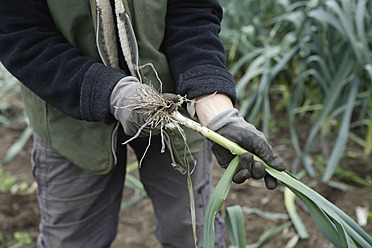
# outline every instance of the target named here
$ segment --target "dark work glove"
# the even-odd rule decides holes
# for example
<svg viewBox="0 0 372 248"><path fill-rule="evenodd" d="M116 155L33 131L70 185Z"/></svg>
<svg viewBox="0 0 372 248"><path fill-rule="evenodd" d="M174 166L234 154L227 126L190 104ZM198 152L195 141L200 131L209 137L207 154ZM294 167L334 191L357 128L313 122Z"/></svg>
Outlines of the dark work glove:
<svg viewBox="0 0 372 248"><path fill-rule="evenodd" d="M141 108L141 107L134 109L135 106L141 106L140 100L138 97L139 92L142 91L151 92L164 98L168 105L168 112L171 113L175 109L176 109L181 98L181 96L170 93L165 93L163 94L159 93L149 86L139 82L137 78L132 76L128 76L121 79L112 91L110 101L110 108L111 112L122 125L125 133L130 136L135 136L140 128L145 124L147 119L149 116L146 112L146 110ZM160 129L156 127L152 127L151 125L145 125L141 130L139 137L145 137L150 135L150 132L155 135L159 133Z"/></svg>
<svg viewBox="0 0 372 248"><path fill-rule="evenodd" d="M110 104L111 112L120 123L122 124L125 134L132 136L136 135L139 129L146 121L149 116L145 114L140 110L133 110L133 106L142 104L136 98L138 92L144 88L146 88L150 91L154 91L154 94L159 94L149 86L145 84L140 83L137 78L132 76L127 76L129 77L125 77L118 82L111 94ZM145 137L150 135L150 131L152 131L152 134L156 134L160 131L147 126L141 130L140 137Z"/></svg>
<svg viewBox="0 0 372 248"><path fill-rule="evenodd" d="M229 109L216 116L208 123L207 127L225 137L235 142L249 152L241 155L239 168L234 176L233 181L236 183L241 183L250 178L256 179L260 179L264 178L266 187L269 189L275 189L277 186L277 180L267 173L266 173L264 164L253 159L253 154L259 157L268 165L277 170L282 171L286 168L284 161L280 156L274 153L271 147L266 140L262 132L258 131L253 125L247 122L241 117L238 116L238 109ZM231 154L231 152L215 143L212 146L212 150L217 160L221 167L226 168L235 155Z"/></svg>

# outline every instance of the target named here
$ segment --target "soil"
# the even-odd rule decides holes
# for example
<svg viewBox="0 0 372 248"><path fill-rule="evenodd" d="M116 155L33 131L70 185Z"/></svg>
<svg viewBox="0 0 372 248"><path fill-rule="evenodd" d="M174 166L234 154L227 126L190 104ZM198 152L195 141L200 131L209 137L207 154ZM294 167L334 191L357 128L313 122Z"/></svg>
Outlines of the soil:
<svg viewBox="0 0 372 248"><path fill-rule="evenodd" d="M3 244L12 244L16 242L12 235L16 232L25 232L30 234L33 243L22 247L34 247L38 233L39 213L35 188L25 194L6 192L0 193L0 231L3 237ZM154 234L156 222L150 200L146 198L125 210L121 211L117 237L111 247L116 248L123 247L142 248L153 248L160 247ZM283 196L284 186L280 184L277 189L272 191L266 190L262 181L250 181L240 185L233 184L223 207L239 204L247 208L258 208L264 211L283 213L287 213L284 204ZM346 183L353 188L346 191L339 190L305 177L303 181L309 184L318 192L335 204L356 221L356 207L372 207L372 192L370 188L337 178L332 179L341 182ZM32 148L32 140L29 140L25 147L12 162L3 167L17 177L18 182L27 181L31 186L33 182L30 161L30 155ZM309 233L309 238L298 241L295 247L314 247L321 248L334 247L322 235L315 226L308 212L299 203L297 209ZM357 155L357 159L348 158L341 160L341 166L355 173L362 178L372 175L372 156L363 156L362 148L350 143L347 149ZM269 220L252 214L244 216L247 242L249 244L257 242L261 234L270 228L288 220ZM292 148L288 131L284 128L270 137L270 141L276 151L280 154L290 167L296 154ZM20 136L26 124L22 123L9 126L0 125L0 159L2 159L10 145ZM285 247L290 239L295 239L296 233L294 227L290 226L269 241L263 244L262 247ZM216 183L223 173L223 169L216 165L213 172L214 182ZM131 189L125 188L123 201L130 199L134 194ZM364 228L368 234L372 235L372 224L368 223ZM229 243L228 237L225 242Z"/></svg>

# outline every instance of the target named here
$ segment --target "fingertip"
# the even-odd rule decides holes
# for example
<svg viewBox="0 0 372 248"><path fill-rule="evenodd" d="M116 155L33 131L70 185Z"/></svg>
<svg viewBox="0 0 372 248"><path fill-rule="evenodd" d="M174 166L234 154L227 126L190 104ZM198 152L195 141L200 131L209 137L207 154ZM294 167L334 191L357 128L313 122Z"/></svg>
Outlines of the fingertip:
<svg viewBox="0 0 372 248"><path fill-rule="evenodd" d="M223 168L227 168L231 161L234 157L234 155L230 152L221 146L215 143L213 143L212 146L212 151L219 165Z"/></svg>
<svg viewBox="0 0 372 248"><path fill-rule="evenodd" d="M233 183L234 182L238 184L241 184L242 183L246 180L250 178L251 178L250 172L246 169L243 169L239 171L234 175L233 179Z"/></svg>
<svg viewBox="0 0 372 248"><path fill-rule="evenodd" d="M252 162L254 161L253 154L248 152L241 154L240 157L240 166L245 169L251 170Z"/></svg>
<svg viewBox="0 0 372 248"><path fill-rule="evenodd" d="M234 176L233 178L233 182L237 184L243 184L241 183L245 182L246 179Z"/></svg>
<svg viewBox="0 0 372 248"><path fill-rule="evenodd" d="M282 171L284 171L286 169L286 165L283 159L277 154L276 155L275 153L274 158L271 163L272 165L270 166L277 170Z"/></svg>
<svg viewBox="0 0 372 248"><path fill-rule="evenodd" d="M251 174L252 174L252 178L258 180L258 179L262 179L266 174L265 166L262 162L258 161L255 161L253 164Z"/></svg>
<svg viewBox="0 0 372 248"><path fill-rule="evenodd" d="M267 174L264 178L265 184L267 189L272 190L274 190L277 186L277 180L269 174Z"/></svg>
<svg viewBox="0 0 372 248"><path fill-rule="evenodd" d="M171 93L163 93L162 95L165 100L173 101L175 103L179 102L181 98L181 97L182 96Z"/></svg>

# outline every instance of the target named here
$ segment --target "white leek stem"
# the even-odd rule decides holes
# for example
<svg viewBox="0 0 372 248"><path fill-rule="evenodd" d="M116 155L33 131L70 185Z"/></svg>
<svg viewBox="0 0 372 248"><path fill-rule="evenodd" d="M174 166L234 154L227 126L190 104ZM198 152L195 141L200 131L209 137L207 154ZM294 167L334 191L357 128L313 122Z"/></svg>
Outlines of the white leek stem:
<svg viewBox="0 0 372 248"><path fill-rule="evenodd" d="M184 116L177 111L173 111L171 114L172 119L176 121L176 122L189 128L199 133L205 137L218 144L229 150L232 154L239 155L243 155L241 154L248 152L243 148L239 146L239 145L232 141L213 131L197 122L190 119ZM254 156L255 160L263 161L261 159L256 156Z"/></svg>

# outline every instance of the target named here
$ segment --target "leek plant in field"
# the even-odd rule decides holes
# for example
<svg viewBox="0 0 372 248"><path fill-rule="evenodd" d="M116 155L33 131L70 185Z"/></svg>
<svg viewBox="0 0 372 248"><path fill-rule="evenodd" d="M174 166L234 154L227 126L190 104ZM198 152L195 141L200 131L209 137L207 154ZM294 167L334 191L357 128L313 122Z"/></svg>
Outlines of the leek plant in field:
<svg viewBox="0 0 372 248"><path fill-rule="evenodd" d="M328 240L337 247L372 247L372 237L368 235L365 231L340 209L313 190L298 180L288 172L280 172L266 165L266 172L280 181L306 204L317 227ZM235 159L229 165L213 192L210 200L208 204L205 217L203 239L204 247L214 247L214 230L213 225L215 216L220 209L228 193L233 176L237 169L239 162L239 155L248 152L235 143L199 124L191 120L186 118L174 110L172 117L176 122L200 133L205 137L215 142L229 150L236 155ZM255 159L264 163L261 159L255 156Z"/></svg>
<svg viewBox="0 0 372 248"><path fill-rule="evenodd" d="M186 117L177 111L177 106L181 106L183 100L188 101L184 97L177 103L167 100L160 94L154 94L154 91L149 91L144 89L138 94L140 105L135 108L149 115L144 125L154 126L154 122L161 128L171 128L182 133L182 127L186 127L199 133L210 140L228 149L235 157L227 168L212 194L211 198L207 206L204 223L203 242L204 247L214 247L214 219L217 213L220 209L228 193L233 176L238 168L240 156L247 151L235 143L202 125ZM280 172L266 165L266 172L280 181L308 206L311 215L316 225L326 238L337 247L372 247L372 238L347 215L334 205L316 192L298 180L288 172ZM191 185L189 185L190 199L190 208L193 209L192 205L193 201ZM263 162L259 157L254 156L254 159Z"/></svg>
<svg viewBox="0 0 372 248"><path fill-rule="evenodd" d="M23 110L23 106L20 106L20 112L15 116L8 117L9 99L13 100L17 98L16 94L19 89L17 87L19 83L17 79L12 76L5 68L0 62L0 98L5 100L0 101L0 124L7 126L17 123L27 122L27 118ZM21 136L12 144L4 156L0 161L0 167L5 165L11 162L19 153L30 138L32 134L31 130L27 126L23 132ZM14 103L15 101L11 101Z"/></svg>
<svg viewBox="0 0 372 248"><path fill-rule="evenodd" d="M372 19L372 2L365 0L316 0L304 1L298 0L272 1L266 0L260 1L220 0L224 10L221 36L227 48L230 70L237 79L236 87L240 104L240 113L248 118L248 122L255 123L261 119L263 132L269 137L272 107L270 95L280 93L284 97L280 105L288 107L280 110L287 112L292 141L297 153L297 158L292 166L295 171L301 161L304 165L307 172L312 178L318 176L309 154L316 147L322 146L323 157L327 158L328 164L321 176L324 182L329 182L341 158L349 138L363 146L366 154L370 154L372 145L372 48L372 29L370 24ZM301 146L298 131L301 127L297 124L303 116L307 116L312 120L311 127L303 146ZM328 131L335 127L337 131L333 133Z"/></svg>

